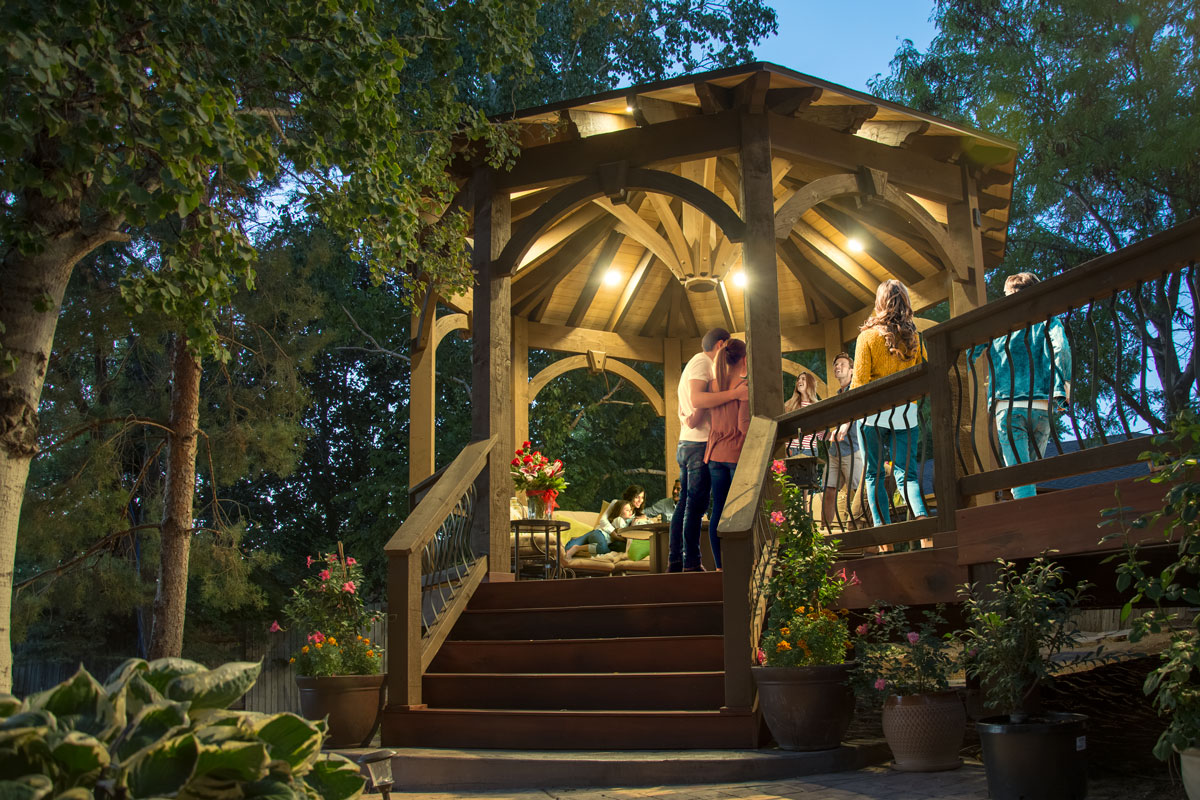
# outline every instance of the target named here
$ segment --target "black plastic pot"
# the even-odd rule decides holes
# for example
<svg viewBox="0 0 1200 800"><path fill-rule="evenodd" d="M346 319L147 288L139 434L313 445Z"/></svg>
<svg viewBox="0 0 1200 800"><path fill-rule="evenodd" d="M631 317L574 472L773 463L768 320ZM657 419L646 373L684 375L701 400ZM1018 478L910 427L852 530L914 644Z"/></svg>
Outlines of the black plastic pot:
<svg viewBox="0 0 1200 800"><path fill-rule="evenodd" d="M1086 716L1066 713L1044 713L1022 722L1011 722L1008 716L989 717L976 722L982 749L990 800L1083 800L1087 794L1086 747Z"/></svg>

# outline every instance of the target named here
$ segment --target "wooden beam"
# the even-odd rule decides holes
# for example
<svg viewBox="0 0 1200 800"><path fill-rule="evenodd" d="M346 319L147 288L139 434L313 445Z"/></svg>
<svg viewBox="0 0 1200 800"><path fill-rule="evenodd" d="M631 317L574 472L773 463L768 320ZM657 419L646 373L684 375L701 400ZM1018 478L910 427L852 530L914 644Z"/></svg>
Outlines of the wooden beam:
<svg viewBox="0 0 1200 800"><path fill-rule="evenodd" d="M684 331L691 336L700 336L703 334L698 325L691 302L691 293L682 285L677 284L680 298L679 312L680 312L682 319Z"/></svg>
<svg viewBox="0 0 1200 800"><path fill-rule="evenodd" d="M882 233L898 238L940 269L945 269L947 265L942 264L941 259L917 226L889 207L881 205L862 205L855 207L851 201L836 199L825 203L825 206L855 217L861 222Z"/></svg>
<svg viewBox="0 0 1200 800"><path fill-rule="evenodd" d="M765 70L752 73L733 89L733 98L735 107L751 114L762 114L766 109L766 99L771 80L771 74Z"/></svg>
<svg viewBox="0 0 1200 800"><path fill-rule="evenodd" d="M841 317L860 307L863 301L835 281L817 265L819 256L806 244L800 245L793 237L779 242L779 254L788 268L802 285L813 290L813 300L826 308L829 317Z"/></svg>
<svg viewBox="0 0 1200 800"><path fill-rule="evenodd" d="M793 227L794 233L812 246L864 291L872 302L880 280L810 225L802 220L798 220Z"/></svg>
<svg viewBox="0 0 1200 800"><path fill-rule="evenodd" d="M918 283L907 286L915 314L919 313L946 300L949 295L946 273L941 272ZM873 298L866 306L844 317L842 321L843 338L847 341L856 338L859 328L873 310Z"/></svg>
<svg viewBox="0 0 1200 800"><path fill-rule="evenodd" d="M856 104L848 105L810 106L800 110L792 116L844 134L855 134L865 122L875 116L878 112L878 107L872 104Z"/></svg>
<svg viewBox="0 0 1200 800"><path fill-rule="evenodd" d="M726 328L732 332L736 330L736 324L732 308L726 287L723 281L719 281L716 286L716 290L718 301Z"/></svg>
<svg viewBox="0 0 1200 800"><path fill-rule="evenodd" d="M957 551L953 546L866 557L835 563L833 569L845 568L859 577L861 584L846 588L839 602L842 606L852 609L866 609L876 602L920 606L942 603L954 604L959 602L958 588L970 580L967 568L957 563Z"/></svg>
<svg viewBox="0 0 1200 800"><path fill-rule="evenodd" d="M866 121L856 133L860 137L883 144L895 147L903 147L906 142L929 129L930 123L926 121L914 120L910 121Z"/></svg>
<svg viewBox="0 0 1200 800"><path fill-rule="evenodd" d="M659 218L660 225L672 247L683 273L688 274L695 274L695 268L691 261L691 249L686 239L681 225L672 208L672 204L667 196L657 193L650 193L648 197ZM685 216L688 210L694 210L689 206L683 205Z"/></svg>
<svg viewBox="0 0 1200 800"><path fill-rule="evenodd" d="M746 237L743 243L743 266L747 279L747 290L744 294L751 415L776 416L783 410L782 375L779 359L780 324L777 287L778 271L776 260L774 201L772 189L772 142L767 115L744 114L741 121L742 139L740 158L742 169L742 208L746 226Z"/></svg>
<svg viewBox="0 0 1200 800"><path fill-rule="evenodd" d="M592 349L603 349L609 357L658 363L662 356L660 339L625 335L610 332L576 328L540 323L528 323L528 344L529 348L583 354Z"/></svg>
<svg viewBox="0 0 1200 800"><path fill-rule="evenodd" d="M810 105L822 96L823 90L818 87L799 87L801 88L769 89L766 94L766 105L771 112L784 116L788 116L801 109Z"/></svg>
<svg viewBox="0 0 1200 800"><path fill-rule="evenodd" d="M908 151L890 147L849 134L839 133L821 125L799 119L768 114L771 142L776 152L785 153L795 158L838 167L846 171L853 171L864 165L887 172L889 181L907 190L945 203L959 202L963 199L961 181L958 168Z"/></svg>
<svg viewBox="0 0 1200 800"><path fill-rule="evenodd" d="M635 128L574 141L553 143L522 152L511 170L498 176L502 188L512 191L549 186L592 174L600 164L625 161L631 166L660 165L734 152L739 141L738 113L726 112L665 122L642 128Z"/></svg>
<svg viewBox="0 0 1200 800"><path fill-rule="evenodd" d="M626 237L621 232L613 231L603 243L593 265L586 283L568 317L567 323L568 327L578 327L584 318L604 280L606 274L612 263L613 259Z"/></svg>
<svg viewBox="0 0 1200 800"><path fill-rule="evenodd" d="M815 324L822 318L828 319L838 316L832 310L827 300L816 291L808 277L798 266L796 262L796 254L794 250L785 257L781 251L778 258L800 284L807 323L811 325ZM817 309L818 303L821 308Z"/></svg>
<svg viewBox="0 0 1200 800"><path fill-rule="evenodd" d="M673 298L672 285L679 286L676 282L670 281L663 289L652 311L640 330L640 337L651 337L655 335L661 330L667 329L670 316L669 312Z"/></svg>
<svg viewBox="0 0 1200 800"><path fill-rule="evenodd" d="M702 113L708 115L716 114L732 109L734 105L732 90L718 85L698 80L694 85L694 90L700 103Z"/></svg>
<svg viewBox="0 0 1200 800"><path fill-rule="evenodd" d="M689 105L667 101L643 95L639 95L634 98L634 117L639 125L652 125L660 123L699 115L701 110Z"/></svg>
<svg viewBox="0 0 1200 800"><path fill-rule="evenodd" d="M829 204L822 204L813 209L815 213L847 238L856 238L863 246L864 252L868 255L890 274L906 284L918 282L926 277L914 268L877 238L866 226L856 223L853 218Z"/></svg>
<svg viewBox="0 0 1200 800"><path fill-rule="evenodd" d="M512 297L513 301L512 308L514 313L522 314L553 291L557 284L571 272L613 229L612 219L606 215L592 223L562 246L542 263L518 272L513 281Z"/></svg>
<svg viewBox="0 0 1200 800"><path fill-rule="evenodd" d="M618 219L617 229L640 243L655 254L679 280L685 279L686 275L681 264L670 245L660 234L628 206L614 204L607 198L598 198L593 201Z"/></svg>
<svg viewBox="0 0 1200 800"><path fill-rule="evenodd" d="M556 224L536 239L527 251L518 266L518 271L545 254L604 215L604 211L593 204L589 204L582 207Z"/></svg>
<svg viewBox="0 0 1200 800"><path fill-rule="evenodd" d="M614 307L604 328L605 331L614 331L623 321L631 306L632 300L636 296L643 286L650 267L655 257L651 251L645 250L626 285L618 302Z"/></svg>

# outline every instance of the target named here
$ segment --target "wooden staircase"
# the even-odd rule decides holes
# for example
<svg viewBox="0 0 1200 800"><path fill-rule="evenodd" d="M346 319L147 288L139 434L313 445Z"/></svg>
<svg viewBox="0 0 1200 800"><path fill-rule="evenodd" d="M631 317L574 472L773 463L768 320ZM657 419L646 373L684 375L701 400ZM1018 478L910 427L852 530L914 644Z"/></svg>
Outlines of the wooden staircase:
<svg viewBox="0 0 1200 800"><path fill-rule="evenodd" d="M383 715L382 739L384 746L571 750L708 749L757 747L759 722L755 713L722 711L724 690L721 581L720 572L481 584L422 678L422 697L426 708L388 708Z"/></svg>

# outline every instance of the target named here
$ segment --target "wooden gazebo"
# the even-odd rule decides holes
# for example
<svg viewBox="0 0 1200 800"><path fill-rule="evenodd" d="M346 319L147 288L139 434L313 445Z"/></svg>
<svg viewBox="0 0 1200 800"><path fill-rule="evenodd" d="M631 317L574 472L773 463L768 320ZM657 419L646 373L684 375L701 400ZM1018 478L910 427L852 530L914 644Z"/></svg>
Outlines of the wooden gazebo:
<svg viewBox="0 0 1200 800"><path fill-rule="evenodd" d="M473 215L474 291L468 297L429 298L414 334L410 442L410 487L434 474L434 380L436 344L450 331L469 329L475 346L472 397L473 439L495 439L494 453L507 454L527 435L529 403L549 380L571 369L605 370L629 379L665 418L667 487L674 477L678 427L675 393L680 371L709 327L723 326L748 340L752 413L776 418L784 406L782 372L801 369L782 355L793 351L824 350L827 364L855 338L881 280L897 278L909 287L917 313L947 301L953 317L984 303L984 271L1000 263L1004 250L1016 147L1009 142L771 64L758 63L624 89L516 113L522 147L514 168L501 172L482 165L465 175ZM472 541L476 553L489 553L493 573L508 569L508 502L513 490L505 468L486 468L480 479ZM530 347L572 353L537 376L527 374ZM662 363L665 386L652 387L626 361ZM453 312L436 316L438 304Z"/></svg>

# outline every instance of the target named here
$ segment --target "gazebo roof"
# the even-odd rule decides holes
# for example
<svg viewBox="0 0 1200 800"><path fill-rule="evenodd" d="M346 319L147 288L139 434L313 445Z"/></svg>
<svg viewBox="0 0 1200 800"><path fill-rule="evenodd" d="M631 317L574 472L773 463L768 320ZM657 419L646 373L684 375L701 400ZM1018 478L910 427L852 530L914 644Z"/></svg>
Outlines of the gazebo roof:
<svg viewBox="0 0 1200 800"><path fill-rule="evenodd" d="M738 237L681 197L625 182L626 174L667 173L703 187L738 212L742 171L737 156L744 114L765 111L769 120L777 227L778 297L785 351L789 332L842 319L848 326L865 315L879 281L895 276L909 286L919 309L947 298L946 270L964 268L950 263L944 241L929 232L946 229L951 205L974 202L982 235L982 264L991 268L1003 258L1016 150L1011 142L772 64L758 63L626 88L504 115L520 125L521 153L515 169L496 178L512 199L512 287L512 313L534 323L615 332L627 337L690 338L715 325L745 330ZM801 195L821 178L857 176L863 192L827 197L809 208ZM565 189L587 177L606 187L603 195L571 206L560 198ZM900 213L898 205L908 205L929 224L914 224L914 213Z"/></svg>

